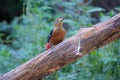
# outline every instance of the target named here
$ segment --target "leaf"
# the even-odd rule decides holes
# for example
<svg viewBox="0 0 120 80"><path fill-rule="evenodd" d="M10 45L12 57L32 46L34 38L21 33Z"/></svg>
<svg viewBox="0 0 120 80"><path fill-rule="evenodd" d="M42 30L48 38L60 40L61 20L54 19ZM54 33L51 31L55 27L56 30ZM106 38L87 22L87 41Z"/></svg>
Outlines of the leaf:
<svg viewBox="0 0 120 80"><path fill-rule="evenodd" d="M54 8L48 6L44 6L40 8L44 10L50 10Z"/></svg>
<svg viewBox="0 0 120 80"><path fill-rule="evenodd" d="M94 7L96 8L92 8L88 10L87 9L87 13L99 12L104 11L105 11L105 9L98 7Z"/></svg>
<svg viewBox="0 0 120 80"><path fill-rule="evenodd" d="M114 9L120 11L120 7L117 7Z"/></svg>

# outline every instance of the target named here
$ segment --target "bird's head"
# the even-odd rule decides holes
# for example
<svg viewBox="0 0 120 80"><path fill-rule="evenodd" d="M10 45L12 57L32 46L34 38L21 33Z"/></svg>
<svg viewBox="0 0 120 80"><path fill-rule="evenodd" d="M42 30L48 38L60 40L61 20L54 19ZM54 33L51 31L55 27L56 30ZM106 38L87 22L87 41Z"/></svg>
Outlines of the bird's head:
<svg viewBox="0 0 120 80"><path fill-rule="evenodd" d="M56 26L62 26L64 18L58 18L57 20L56 18L55 25Z"/></svg>

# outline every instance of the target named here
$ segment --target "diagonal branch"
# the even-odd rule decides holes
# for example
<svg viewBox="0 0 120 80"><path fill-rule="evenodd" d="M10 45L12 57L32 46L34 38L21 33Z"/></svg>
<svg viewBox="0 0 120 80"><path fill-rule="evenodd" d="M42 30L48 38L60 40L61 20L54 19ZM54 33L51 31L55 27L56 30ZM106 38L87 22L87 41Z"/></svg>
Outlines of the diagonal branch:
<svg viewBox="0 0 120 80"><path fill-rule="evenodd" d="M83 56L100 47L104 46L109 43L115 40L120 38L120 13L112 18L104 22L97 24L90 28L84 28L80 29L80 31L75 35L59 44L52 49L48 49L50 50L44 52L32 59L18 67L5 74L1 77L0 76L0 80L39 80L61 68L66 65L71 63L79 58ZM75 55L79 53L82 55ZM77 45L80 44L79 46Z"/></svg>

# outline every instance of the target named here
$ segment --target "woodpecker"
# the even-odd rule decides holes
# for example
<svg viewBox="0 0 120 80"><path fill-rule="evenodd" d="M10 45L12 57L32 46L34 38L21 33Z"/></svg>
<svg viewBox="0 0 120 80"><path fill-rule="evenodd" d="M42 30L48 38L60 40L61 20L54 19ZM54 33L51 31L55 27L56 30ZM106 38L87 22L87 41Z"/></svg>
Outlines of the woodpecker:
<svg viewBox="0 0 120 80"><path fill-rule="evenodd" d="M63 23L64 18L59 18L55 20L54 27L50 32L48 38L47 42L45 46L46 51L47 50L52 47L58 44L63 41L66 34L66 30L64 29L62 25Z"/></svg>

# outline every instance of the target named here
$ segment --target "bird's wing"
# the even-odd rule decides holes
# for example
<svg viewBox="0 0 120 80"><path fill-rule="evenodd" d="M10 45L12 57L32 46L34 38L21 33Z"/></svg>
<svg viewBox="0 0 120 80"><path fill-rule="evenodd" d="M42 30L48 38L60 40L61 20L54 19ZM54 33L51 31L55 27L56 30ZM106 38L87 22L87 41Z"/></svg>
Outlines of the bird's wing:
<svg viewBox="0 0 120 80"><path fill-rule="evenodd" d="M53 29L52 29L49 34L48 37L47 43L48 41L49 43L49 41L51 38L53 33Z"/></svg>

